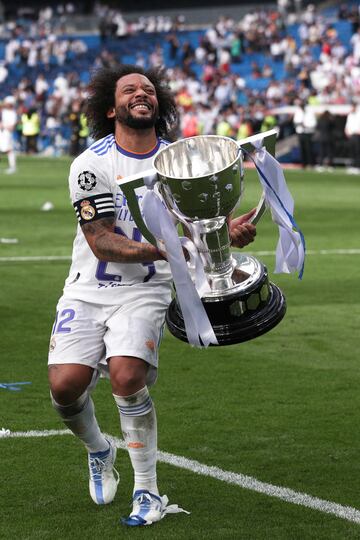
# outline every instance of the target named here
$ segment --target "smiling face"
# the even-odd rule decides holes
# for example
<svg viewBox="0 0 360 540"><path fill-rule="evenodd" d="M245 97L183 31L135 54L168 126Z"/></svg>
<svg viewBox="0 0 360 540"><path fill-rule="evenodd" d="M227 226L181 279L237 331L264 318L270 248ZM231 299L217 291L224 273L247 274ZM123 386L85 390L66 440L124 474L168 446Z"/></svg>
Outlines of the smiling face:
<svg viewBox="0 0 360 540"><path fill-rule="evenodd" d="M153 128L158 117L158 102L154 86L145 75L134 73L121 77L117 82L115 94L115 107L109 111L108 116L110 118L115 117L117 122L128 127L139 130Z"/></svg>

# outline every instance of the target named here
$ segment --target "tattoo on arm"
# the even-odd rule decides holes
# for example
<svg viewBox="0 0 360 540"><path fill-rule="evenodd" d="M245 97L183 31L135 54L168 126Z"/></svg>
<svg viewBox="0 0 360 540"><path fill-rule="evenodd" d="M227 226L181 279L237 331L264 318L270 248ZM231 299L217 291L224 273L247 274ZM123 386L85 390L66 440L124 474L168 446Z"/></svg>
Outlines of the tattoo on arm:
<svg viewBox="0 0 360 540"><path fill-rule="evenodd" d="M128 238L122 234L118 234L118 232L115 228L115 218L103 218L83 225L82 230L90 247L97 258L104 261L111 262L127 262L131 263L138 262L148 262L162 259L163 258L156 248L152 244L143 243Z"/></svg>
<svg viewBox="0 0 360 540"><path fill-rule="evenodd" d="M113 218L104 218L91 222L82 225L82 229L86 237L89 235L96 235L99 233L106 231L114 231L115 219Z"/></svg>

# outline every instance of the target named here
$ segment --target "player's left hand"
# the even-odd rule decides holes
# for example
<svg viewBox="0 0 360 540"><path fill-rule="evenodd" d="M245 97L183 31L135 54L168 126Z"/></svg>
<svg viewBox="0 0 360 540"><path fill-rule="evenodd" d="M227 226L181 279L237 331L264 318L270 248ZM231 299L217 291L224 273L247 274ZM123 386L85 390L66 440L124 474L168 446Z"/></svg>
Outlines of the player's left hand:
<svg viewBox="0 0 360 540"><path fill-rule="evenodd" d="M241 216L231 220L229 223L229 228L231 243L232 246L236 247L241 248L245 246L254 241L256 234L256 226L249 222L249 221L256 211L256 207L254 209L247 213Z"/></svg>

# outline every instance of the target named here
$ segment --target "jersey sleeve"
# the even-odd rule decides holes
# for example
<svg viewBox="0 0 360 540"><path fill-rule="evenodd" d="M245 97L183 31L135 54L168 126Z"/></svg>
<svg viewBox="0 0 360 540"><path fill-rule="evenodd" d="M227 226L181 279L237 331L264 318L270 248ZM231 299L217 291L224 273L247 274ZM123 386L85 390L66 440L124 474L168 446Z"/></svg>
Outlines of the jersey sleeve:
<svg viewBox="0 0 360 540"><path fill-rule="evenodd" d="M100 166L96 159L92 159L88 152L86 152L75 159L70 169L69 180L70 197L75 210L78 221L80 225L106 217L113 217L115 213L113 194L111 188L110 176L105 167Z"/></svg>

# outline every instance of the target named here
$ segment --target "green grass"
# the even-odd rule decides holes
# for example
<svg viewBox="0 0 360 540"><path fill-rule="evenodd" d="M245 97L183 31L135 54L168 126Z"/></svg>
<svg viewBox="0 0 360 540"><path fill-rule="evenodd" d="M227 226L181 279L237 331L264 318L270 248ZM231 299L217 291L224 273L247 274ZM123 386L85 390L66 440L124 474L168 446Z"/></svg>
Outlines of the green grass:
<svg viewBox="0 0 360 540"><path fill-rule="evenodd" d="M359 484L359 438L360 378L358 345L360 304L360 255L308 255L302 283L295 275L270 275L286 294L288 309L283 322L269 333L253 341L228 347L196 350L166 334L162 346L159 379L152 392L159 418L159 449L229 471L246 474L266 482L360 509ZM173 501L192 513L169 516L158 525L142 530L124 529L117 520L128 512L132 478L128 456L120 450L117 462L122 481L114 503L106 508L93 506L87 491L86 453L73 437L61 437L1 439L0 539L90 539L104 538L199 539L359 539L360 526L339 518L160 463L158 468L160 489ZM17 244L0 244L1 382L32 381L18 393L0 389L0 426L16 431L59 429L63 427L49 402L46 368L48 341L56 304L68 271L69 261L3 261L4 257L35 256L70 256L76 221L67 192L68 159L20 158L18 175L8 176L1 174L4 163L0 164L0 237L19 239ZM285 177L296 202L296 218L303 229L309 251L359 248L359 210L360 178L339 173L328 174L288 171ZM108 382L101 380L93 396L102 430L120 437L119 423ZM254 251L275 250L278 231L268 215L259 223L256 241L251 247ZM245 212L256 203L260 191L254 171L246 171L246 196L241 207ZM54 211L42 213L41 206L47 200L54 202ZM274 265L274 255L260 257L272 272Z"/></svg>

